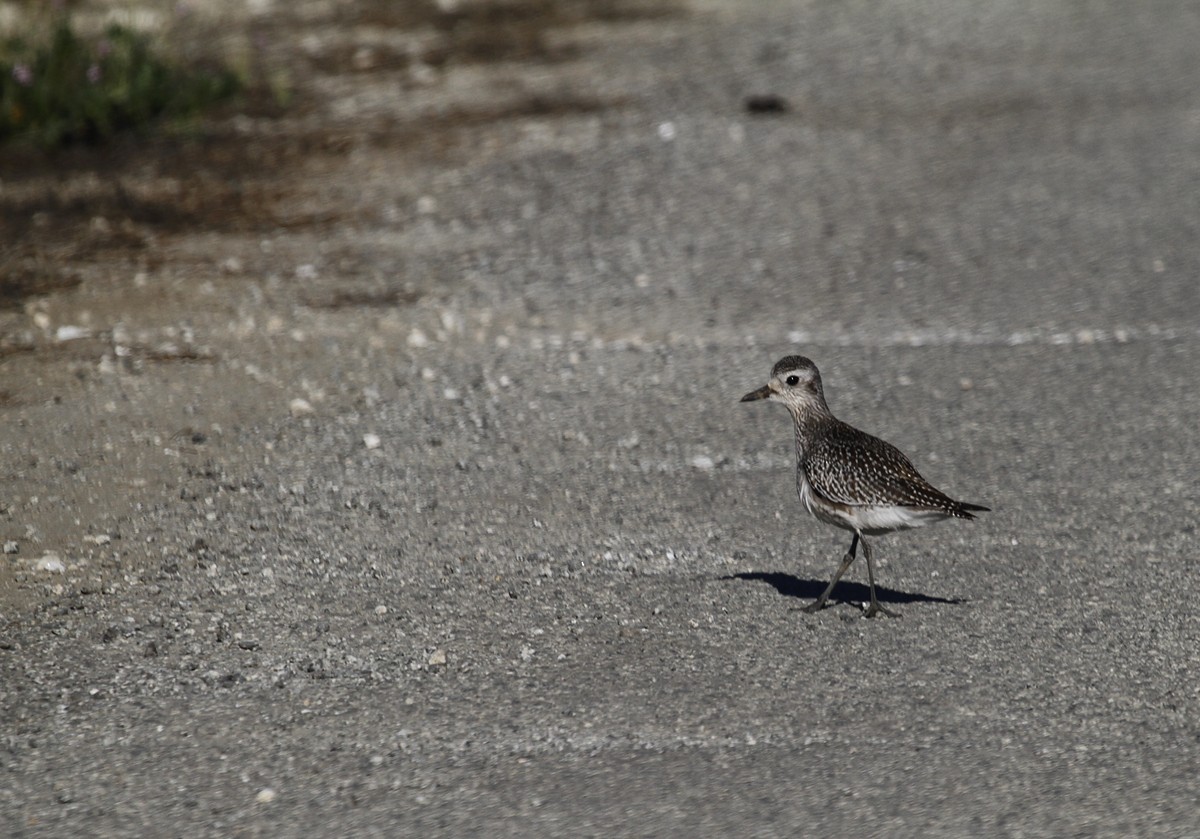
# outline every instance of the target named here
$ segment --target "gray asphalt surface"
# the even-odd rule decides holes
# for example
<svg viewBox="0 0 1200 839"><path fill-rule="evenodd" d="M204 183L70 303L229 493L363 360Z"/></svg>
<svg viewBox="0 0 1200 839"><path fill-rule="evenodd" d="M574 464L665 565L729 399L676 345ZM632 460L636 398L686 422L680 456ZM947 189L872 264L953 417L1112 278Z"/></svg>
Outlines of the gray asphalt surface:
<svg viewBox="0 0 1200 839"><path fill-rule="evenodd" d="M98 591L69 585L7 621L2 636L0 831L9 836L469 836L1200 836L1200 709L1196 469L1200 317L1200 17L1193 3L848 3L711 4L597 39L575 71L626 104L601 116L568 116L465 164L390 183L386 149L348 160L375 185L363 201L432 194L437 210L399 230L365 221L356 235L399 238L411 273L441 282L437 298L376 342L327 337L320 372L339 395L314 414L228 429L207 448L182 446L176 496L127 518L97 560L114 580ZM848 540L802 513L794 492L790 421L778 406L736 402L791 351L817 360L835 414L900 446L935 485L994 513L876 540L882 598L902 619L860 619L866 570L855 565L823 614L798 611L827 582ZM768 91L788 99L786 114L748 116L743 97ZM4 429L9 470L31 431ZM221 370L178 371L181 393Z"/></svg>

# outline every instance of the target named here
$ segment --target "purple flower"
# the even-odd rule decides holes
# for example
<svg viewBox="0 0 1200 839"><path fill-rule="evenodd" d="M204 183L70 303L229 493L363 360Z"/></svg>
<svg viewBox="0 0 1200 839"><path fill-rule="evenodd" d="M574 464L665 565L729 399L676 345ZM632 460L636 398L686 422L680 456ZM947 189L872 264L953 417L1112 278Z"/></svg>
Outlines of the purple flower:
<svg viewBox="0 0 1200 839"><path fill-rule="evenodd" d="M22 63L18 63L13 66L12 75L15 81L22 86L27 87L31 85L33 80L33 74L32 69L26 64Z"/></svg>

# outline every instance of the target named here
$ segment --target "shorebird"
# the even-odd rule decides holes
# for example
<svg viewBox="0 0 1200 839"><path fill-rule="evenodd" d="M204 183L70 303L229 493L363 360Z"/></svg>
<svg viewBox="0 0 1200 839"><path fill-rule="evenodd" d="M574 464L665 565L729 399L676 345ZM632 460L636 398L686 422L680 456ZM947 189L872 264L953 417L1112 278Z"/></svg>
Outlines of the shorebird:
<svg viewBox="0 0 1200 839"><path fill-rule="evenodd" d="M797 461L797 489L804 507L817 519L854 533L851 544L826 590L804 611L817 612L824 608L835 586L856 558L857 547L861 543L867 566L870 600L862 615L866 617L899 615L879 604L874 583L874 563L868 537L921 526L948 518L974 519L974 512L990 511L988 507L954 500L927 482L899 449L834 417L827 405L818 368L809 358L789 355L775 364L767 384L743 396L741 402L769 399L783 403L794 420Z"/></svg>

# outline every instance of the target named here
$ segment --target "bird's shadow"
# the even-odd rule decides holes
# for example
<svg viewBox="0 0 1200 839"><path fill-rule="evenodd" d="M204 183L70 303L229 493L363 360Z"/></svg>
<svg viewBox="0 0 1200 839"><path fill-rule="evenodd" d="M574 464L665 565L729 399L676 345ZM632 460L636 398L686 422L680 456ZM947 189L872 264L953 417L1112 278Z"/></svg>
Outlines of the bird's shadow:
<svg viewBox="0 0 1200 839"><path fill-rule="evenodd" d="M798 578L793 575L780 572L744 572L720 577L722 581L739 580L765 582L773 587L781 595L800 599L815 600L824 590L829 581ZM958 605L968 602L963 598L945 598L917 593L904 592L876 585L877 598L880 602L901 604L922 602ZM870 600L869 588L864 584L841 580L830 595L830 602L851 603L864 603Z"/></svg>

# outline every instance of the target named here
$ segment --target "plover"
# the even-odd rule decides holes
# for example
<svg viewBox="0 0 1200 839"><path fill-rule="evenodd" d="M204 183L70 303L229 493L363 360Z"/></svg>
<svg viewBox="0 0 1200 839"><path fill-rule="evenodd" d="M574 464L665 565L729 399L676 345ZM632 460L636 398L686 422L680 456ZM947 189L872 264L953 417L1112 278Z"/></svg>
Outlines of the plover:
<svg viewBox="0 0 1200 839"><path fill-rule="evenodd" d="M990 511L987 507L954 500L928 483L899 449L834 417L827 405L818 368L804 356L787 356L774 365L768 383L742 397L741 402L769 399L783 403L794 419L797 460L797 487L802 504L818 519L854 533L851 545L826 590L804 611L815 612L824 608L834 587L855 559L857 547L861 543L867 565L870 599L863 616L899 616L878 603L874 582L874 564L868 537L921 526L948 518L974 519L974 512Z"/></svg>

